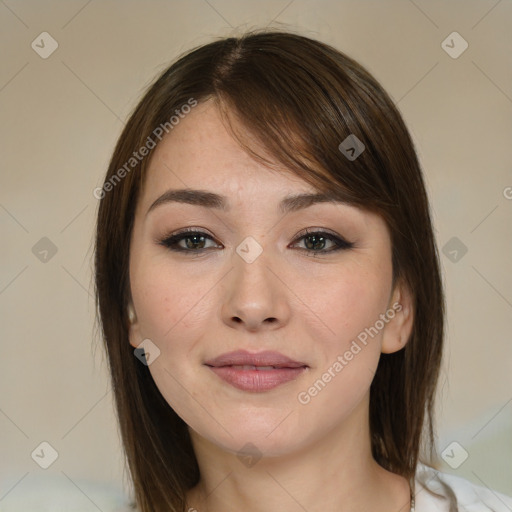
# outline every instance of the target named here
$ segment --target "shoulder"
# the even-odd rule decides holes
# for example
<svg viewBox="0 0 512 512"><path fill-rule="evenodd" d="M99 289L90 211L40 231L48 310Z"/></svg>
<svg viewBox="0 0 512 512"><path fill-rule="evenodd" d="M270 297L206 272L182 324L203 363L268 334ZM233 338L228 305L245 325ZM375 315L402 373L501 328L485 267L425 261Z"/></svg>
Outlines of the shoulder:
<svg viewBox="0 0 512 512"><path fill-rule="evenodd" d="M416 494L416 512L512 512L512 498L484 486L480 486L460 477L441 472L429 466L420 463L417 468L415 496Z"/></svg>

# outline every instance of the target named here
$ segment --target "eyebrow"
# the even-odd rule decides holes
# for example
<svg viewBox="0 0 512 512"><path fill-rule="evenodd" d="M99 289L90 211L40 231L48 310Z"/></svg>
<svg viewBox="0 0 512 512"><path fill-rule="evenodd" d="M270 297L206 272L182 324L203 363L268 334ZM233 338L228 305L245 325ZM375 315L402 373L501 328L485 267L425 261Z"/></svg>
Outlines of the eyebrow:
<svg viewBox="0 0 512 512"><path fill-rule="evenodd" d="M167 191L156 199L149 208L146 214L147 215L156 208L161 205L175 202L188 204L225 211L229 211L228 201L227 197L207 191L194 189L175 189ZM311 206L318 203L328 202L343 203L344 201L331 195L323 193L301 193L287 196L280 201L279 208L282 213L294 212Z"/></svg>

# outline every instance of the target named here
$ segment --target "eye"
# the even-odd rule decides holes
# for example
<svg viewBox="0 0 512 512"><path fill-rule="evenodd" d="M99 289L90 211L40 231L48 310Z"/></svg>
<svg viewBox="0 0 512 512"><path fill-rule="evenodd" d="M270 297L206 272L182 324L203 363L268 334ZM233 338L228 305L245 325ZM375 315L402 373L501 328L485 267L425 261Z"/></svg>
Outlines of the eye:
<svg viewBox="0 0 512 512"><path fill-rule="evenodd" d="M166 237L158 242L161 245L173 251L179 252L198 253L213 248L218 247L218 244L208 245L208 242L214 242L213 238L205 232L190 228Z"/></svg>
<svg viewBox="0 0 512 512"><path fill-rule="evenodd" d="M305 230L307 231L296 239L293 245L295 245L299 242L304 241L304 247L299 247L299 249L310 253L317 254L328 253L352 248L354 244L345 240L339 236L325 231L315 231Z"/></svg>
<svg viewBox="0 0 512 512"><path fill-rule="evenodd" d="M222 248L222 245L216 243L212 236L205 232L193 228L189 228L176 233L172 234L156 242L172 251L193 254L198 254L204 251L216 248ZM314 256L352 248L354 244L345 240L341 237L332 233L325 231L316 231L308 229L290 245ZM305 242L303 247L297 247L301 242Z"/></svg>

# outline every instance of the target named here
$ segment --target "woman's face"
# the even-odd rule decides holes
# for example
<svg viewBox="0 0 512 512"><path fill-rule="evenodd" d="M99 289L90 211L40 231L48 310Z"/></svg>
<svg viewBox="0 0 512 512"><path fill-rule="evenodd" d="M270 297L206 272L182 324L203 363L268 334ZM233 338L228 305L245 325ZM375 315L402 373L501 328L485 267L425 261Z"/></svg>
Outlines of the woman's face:
<svg viewBox="0 0 512 512"><path fill-rule="evenodd" d="M193 437L235 453L252 445L257 454L280 455L299 450L333 432L351 426L359 432L367 420L369 389L382 351L391 353L405 346L412 317L399 289L392 290L391 243L386 225L379 216L345 204L307 199L303 194L317 194L317 190L290 172L270 170L250 157L228 133L214 104L205 102L191 111L154 150L143 190L138 201L130 251L130 283L136 319L130 330L130 343L134 348L144 342L149 354L149 371L166 401L189 426ZM186 188L189 193L168 194Z"/></svg>

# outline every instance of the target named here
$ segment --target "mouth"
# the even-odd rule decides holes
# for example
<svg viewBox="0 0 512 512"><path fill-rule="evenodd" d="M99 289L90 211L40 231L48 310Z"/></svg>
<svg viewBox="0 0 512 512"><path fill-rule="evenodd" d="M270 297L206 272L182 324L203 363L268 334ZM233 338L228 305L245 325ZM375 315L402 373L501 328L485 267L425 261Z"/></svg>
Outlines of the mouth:
<svg viewBox="0 0 512 512"><path fill-rule="evenodd" d="M220 378L237 389L252 392L261 392L270 390L298 378L308 367L306 363L295 361L277 352L267 352L251 353L244 351L229 352L204 363L208 367Z"/></svg>
<svg viewBox="0 0 512 512"><path fill-rule="evenodd" d="M270 366L272 365L266 366L244 365L228 365L226 366L237 370L254 370L259 371L272 370L279 369L288 368L290 367L282 366Z"/></svg>

